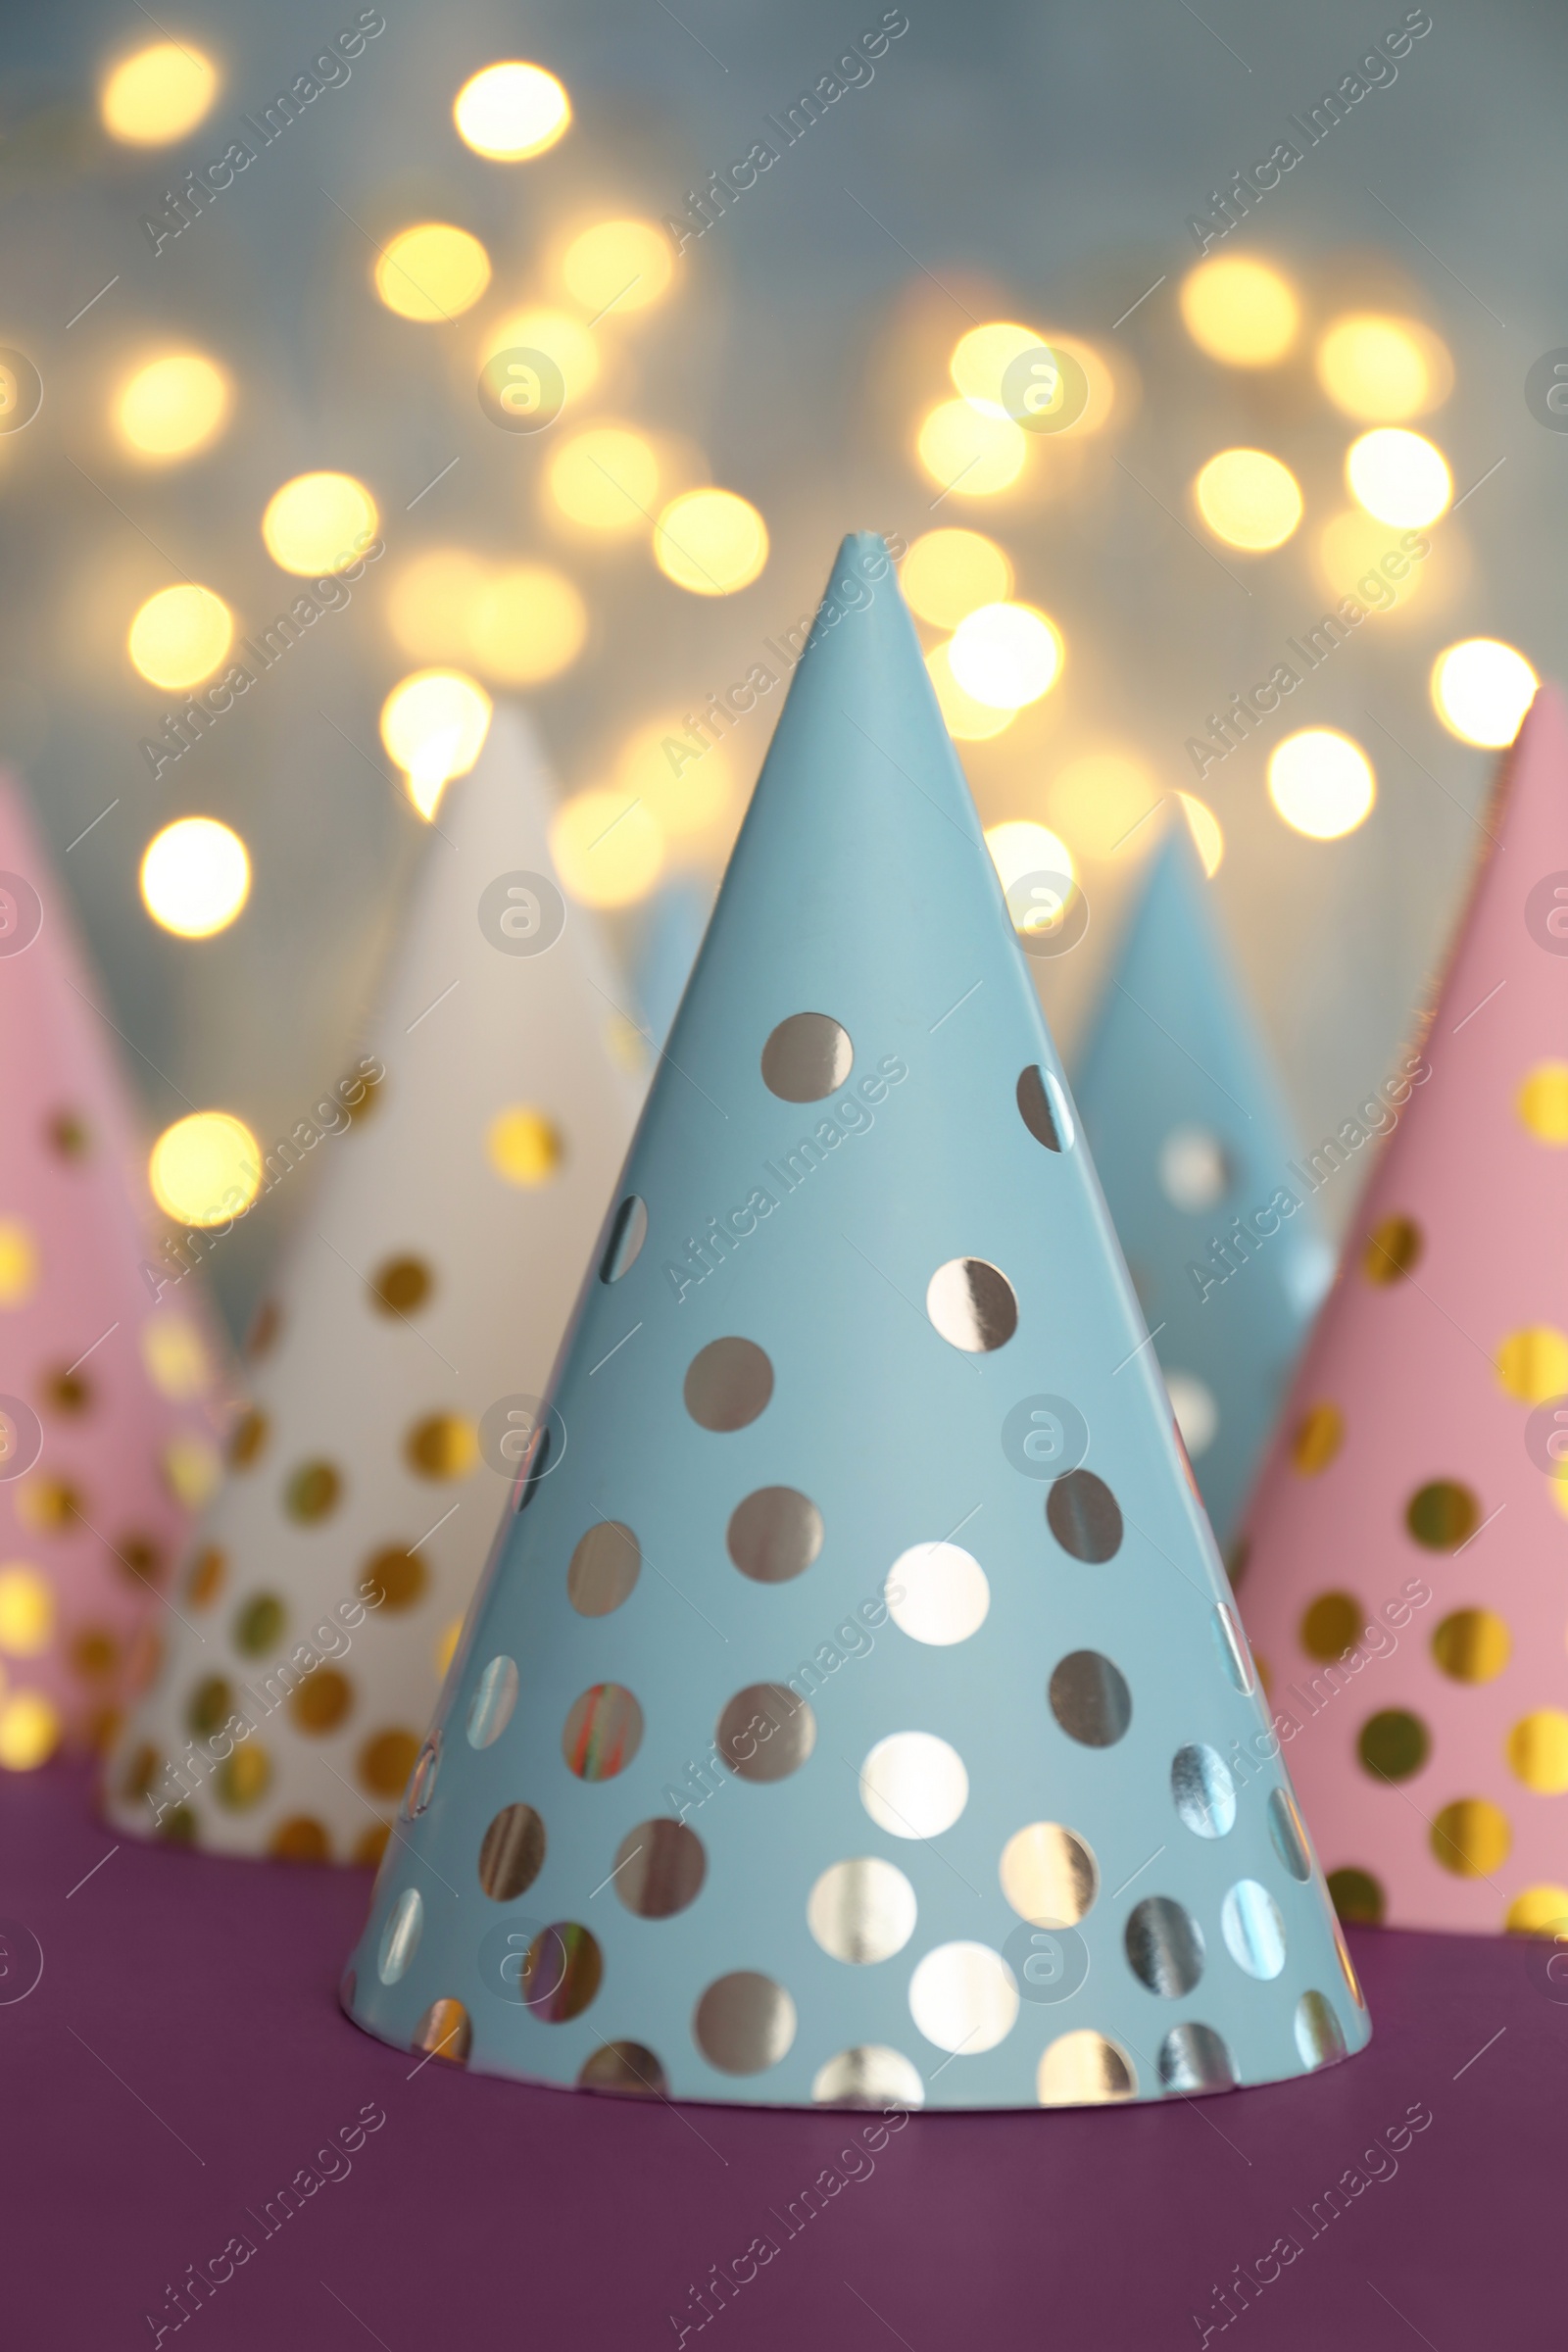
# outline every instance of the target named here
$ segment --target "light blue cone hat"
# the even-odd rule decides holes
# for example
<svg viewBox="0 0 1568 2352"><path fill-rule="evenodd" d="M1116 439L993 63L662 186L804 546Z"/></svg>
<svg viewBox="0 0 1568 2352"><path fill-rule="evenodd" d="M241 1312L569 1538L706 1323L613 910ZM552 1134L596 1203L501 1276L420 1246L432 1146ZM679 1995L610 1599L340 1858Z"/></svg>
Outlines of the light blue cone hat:
<svg viewBox="0 0 1568 2352"><path fill-rule="evenodd" d="M847 540L777 730L566 1343L384 1863L343 1996L352 2016L387 2041L532 2082L761 2105L873 2101L978 2109L1154 2098L1300 2076L1362 2045L1370 2028L1256 1690L1254 1673L1050 1036L880 540Z"/></svg>
<svg viewBox="0 0 1568 2352"><path fill-rule="evenodd" d="M1309 1193L1288 1164L1297 1152L1261 1037L1220 934L1187 825L1177 818L1156 852L1081 1056L1076 1094L1090 1147L1212 1524L1222 1545L1228 1545L1317 1305L1332 1276L1333 1259Z"/></svg>

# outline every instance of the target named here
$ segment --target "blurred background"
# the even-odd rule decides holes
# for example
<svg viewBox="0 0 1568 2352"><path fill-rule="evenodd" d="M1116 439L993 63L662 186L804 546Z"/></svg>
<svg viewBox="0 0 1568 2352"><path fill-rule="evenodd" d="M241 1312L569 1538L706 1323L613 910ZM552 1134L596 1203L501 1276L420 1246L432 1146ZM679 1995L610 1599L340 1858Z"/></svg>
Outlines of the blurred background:
<svg viewBox="0 0 1568 2352"><path fill-rule="evenodd" d="M710 699L785 662L846 528L898 534L907 596L983 820L1004 869L1071 871L1093 916L1080 947L1035 967L1068 1061L1166 807L1190 824L1305 1143L1336 1127L1396 1064L1472 870L1491 773L1539 675L1560 672L1566 416L1548 400L1568 309L1553 171L1565 85L1560 20L1520 0L1479 14L1125 0L1112 10L760 7L714 0L506 9L189 5L158 18L121 1L11 20L0 172L8 219L0 330L0 510L6 525L0 751L30 790L83 923L155 1136L193 1110L224 1112L270 1149L349 1063L444 783L472 760L495 696L530 704L560 781L556 855L572 894L605 909L637 1022L659 1033L767 746L784 683L719 725ZM283 1186L213 1256L223 1310L238 1329L301 1202ZM1007 366L1046 338L1065 360L1054 430L1020 406ZM1234 709L1284 662L1301 679L1272 711ZM186 750L166 722L216 688Z"/></svg>

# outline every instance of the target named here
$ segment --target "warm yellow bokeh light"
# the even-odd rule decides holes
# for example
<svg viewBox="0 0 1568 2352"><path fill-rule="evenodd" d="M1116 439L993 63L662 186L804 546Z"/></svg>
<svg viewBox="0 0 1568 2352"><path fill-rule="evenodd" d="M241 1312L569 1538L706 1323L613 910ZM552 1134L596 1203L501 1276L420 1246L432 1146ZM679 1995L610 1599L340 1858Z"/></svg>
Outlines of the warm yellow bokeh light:
<svg viewBox="0 0 1568 2352"><path fill-rule="evenodd" d="M657 303L668 288L674 269L669 238L654 222L637 219L612 219L596 223L575 237L563 255L560 273L566 290L595 318L608 313L636 311Z"/></svg>
<svg viewBox="0 0 1568 2352"><path fill-rule="evenodd" d="M354 477L333 471L318 471L294 477L274 494L262 516L262 534L269 553L280 567L295 574L323 576L344 570L359 559L377 531L378 517L375 503L364 485Z"/></svg>
<svg viewBox="0 0 1568 2352"><path fill-rule="evenodd" d="M1473 637L1447 649L1436 661L1431 675L1431 692L1435 710L1446 728L1463 742L1480 748L1496 749L1512 744L1540 681L1524 655L1500 640Z"/></svg>
<svg viewBox="0 0 1568 2352"><path fill-rule="evenodd" d="M1211 879L1222 862L1225 845L1222 827L1212 808L1199 797L1179 789L1176 795L1206 877Z"/></svg>
<svg viewBox="0 0 1568 2352"><path fill-rule="evenodd" d="M1004 602L983 607L970 613L956 628L948 650L952 673L958 686L975 701L998 709L1014 710L1038 700L1056 683L1064 651L1059 633L1046 615L1031 606Z"/></svg>
<svg viewBox="0 0 1568 2352"><path fill-rule="evenodd" d="M984 838L1004 892L1009 894L1015 886L1032 877L1051 875L1076 883L1076 868L1068 846L1053 831L1033 820L1007 820L986 828ZM1033 927L1039 916L1032 905L1019 928ZM1077 893L1070 890L1066 895L1068 904Z"/></svg>
<svg viewBox="0 0 1568 2352"><path fill-rule="evenodd" d="M136 612L127 635L127 650L134 668L151 683L166 689L184 690L209 677L224 661L234 636L233 616L225 603L212 591L194 583L185 583L155 593Z"/></svg>
<svg viewBox="0 0 1568 2352"><path fill-rule="evenodd" d="M1379 427L1363 435L1351 445L1346 460L1346 480L1352 495L1368 513L1391 527L1419 528L1437 519L1446 510L1452 495L1452 476L1443 454L1423 436L1398 427Z"/></svg>
<svg viewBox="0 0 1568 2352"><path fill-rule="evenodd" d="M36 1569L24 1563L15 1562L0 1567L0 1652L16 1657L36 1656L46 1649L53 1636L55 1615L53 1588Z"/></svg>
<svg viewBox="0 0 1568 2352"><path fill-rule="evenodd" d="M159 1393L174 1400L188 1400L204 1394L214 1380L213 1365L201 1334L191 1322L168 1309L161 1311L143 1326L140 1342L143 1362Z"/></svg>
<svg viewBox="0 0 1568 2352"><path fill-rule="evenodd" d="M477 593L468 612L467 647L473 661L488 675L508 684L537 684L560 674L577 658L587 638L588 612L583 598L570 580L552 567L523 564L497 572Z"/></svg>
<svg viewBox="0 0 1568 2352"><path fill-rule="evenodd" d="M219 367L199 353L171 354L141 368L122 387L115 407L116 427L122 444L137 456L155 462L169 462L193 455L217 437L227 419L230 397L228 378Z"/></svg>
<svg viewBox="0 0 1568 2352"><path fill-rule="evenodd" d="M950 376L960 394L984 413L999 416L1008 416L1004 403L1002 379L1009 363L1024 352L1038 349L1048 340L1041 331L1012 321L993 321L972 328L959 339L950 359Z"/></svg>
<svg viewBox="0 0 1568 2352"><path fill-rule="evenodd" d="M918 616L930 624L952 630L981 606L1004 602L1011 596L1014 568L1004 550L985 535L962 528L938 528L921 535L909 549L900 569L900 582L906 603Z"/></svg>
<svg viewBox="0 0 1568 2352"><path fill-rule="evenodd" d="M1271 454L1251 448L1233 448L1220 453L1200 471L1194 486L1199 511L1210 530L1228 545L1250 552L1266 552L1284 544L1299 522L1303 504L1300 490L1289 468Z"/></svg>
<svg viewBox="0 0 1568 2352"><path fill-rule="evenodd" d="M925 655L926 666L948 733L956 741L984 741L1000 735L1012 722L1015 710L985 704L969 694L954 676L950 657L951 639Z"/></svg>
<svg viewBox="0 0 1568 2352"><path fill-rule="evenodd" d="M1348 508L1325 524L1316 541L1317 567L1325 585L1336 598L1355 594L1362 603L1384 612L1403 606L1416 594L1428 573L1428 563L1406 555L1400 546L1398 533L1360 507ZM1403 576L1393 579L1382 566L1391 556Z"/></svg>
<svg viewBox="0 0 1568 2352"><path fill-rule="evenodd" d="M1180 307L1187 329L1205 354L1227 365L1250 368L1272 367L1284 358L1296 340L1299 324L1299 306L1291 285L1278 271L1259 262L1239 256L1223 256L1201 263L1188 274L1180 289Z"/></svg>
<svg viewBox="0 0 1568 2352"><path fill-rule="evenodd" d="M491 698L473 678L459 670L428 669L401 681L387 697L380 714L380 738L391 760L406 771L410 797L423 817L433 818L447 782L471 769L485 741L492 711Z"/></svg>
<svg viewBox="0 0 1568 2352"><path fill-rule="evenodd" d="M196 126L209 112L218 88L217 71L204 55L181 44L170 41L151 45L122 62L110 74L101 93L101 118L111 137L139 146L171 143Z"/></svg>
<svg viewBox="0 0 1568 2352"><path fill-rule="evenodd" d="M205 938L224 929L241 912L249 894L251 870L245 844L226 824L200 816L178 819L158 832L143 855L139 876L142 899L149 914L165 929L182 938Z"/></svg>
<svg viewBox="0 0 1568 2352"><path fill-rule="evenodd" d="M632 904L646 896L657 881L664 863L664 835L648 804L617 789L591 789L577 794L561 808L551 827L551 847L556 868L564 887L580 902L591 906L615 907Z"/></svg>
<svg viewBox="0 0 1568 2352"><path fill-rule="evenodd" d="M523 161L547 151L564 135L572 119L567 91L554 74L534 64L510 60L486 67L466 80L454 102L454 120L460 135L472 150L492 160Z"/></svg>
<svg viewBox="0 0 1568 2352"><path fill-rule="evenodd" d="M538 351L553 361L560 371L565 400L579 398L597 381L600 371L600 353L594 337L580 321L559 310L535 308L506 315L487 329L481 343L480 360L481 367L501 352L517 350Z"/></svg>
<svg viewBox="0 0 1568 2352"><path fill-rule="evenodd" d="M481 559L463 549L437 547L416 555L391 572L384 609L391 635L401 651L418 662L435 663L466 659L471 610L492 579L491 569Z"/></svg>
<svg viewBox="0 0 1568 2352"><path fill-rule="evenodd" d="M488 1124L485 1139L486 1155L492 1168L508 1182L524 1189L537 1188L552 1179L562 1161L565 1150L560 1129L543 1112L527 1106L514 1105L498 1113Z"/></svg>
<svg viewBox="0 0 1568 2352"><path fill-rule="evenodd" d="M1453 368L1446 346L1427 328L1412 319L1352 313L1334 321L1318 343L1315 367L1321 388L1342 412L1368 422L1396 423L1440 406L1451 387Z"/></svg>
<svg viewBox="0 0 1568 2352"><path fill-rule="evenodd" d="M186 1511L196 1513L204 1509L223 1479L223 1460L215 1445L203 1434L188 1430L176 1434L163 1448L161 1466L165 1484Z"/></svg>
<svg viewBox="0 0 1568 2352"><path fill-rule="evenodd" d="M614 762L614 781L626 799L640 798L666 835L678 837L700 834L728 813L733 790L733 770L724 741L706 744L703 737L689 731L683 717L672 712L638 727L624 742Z"/></svg>
<svg viewBox="0 0 1568 2352"><path fill-rule="evenodd" d="M1151 835L1140 830L1143 820L1152 818L1163 798L1161 787L1148 766L1133 755L1107 750L1081 755L1058 771L1046 791L1047 812L1061 825L1087 858L1107 858L1125 844L1133 855L1148 848Z"/></svg>
<svg viewBox="0 0 1568 2352"><path fill-rule="evenodd" d="M629 428L610 425L587 428L563 444L553 456L547 478L550 494L561 514L588 530L625 536L653 523L651 509L659 488L659 462L649 441Z"/></svg>
<svg viewBox="0 0 1568 2352"><path fill-rule="evenodd" d="M715 596L733 593L749 585L762 570L768 555L768 536L762 516L744 497L719 488L699 488L677 497L662 512L654 536L654 554L660 568L673 583L698 595Z"/></svg>
<svg viewBox="0 0 1568 2352"><path fill-rule="evenodd" d="M1287 737L1277 746L1267 764L1267 788L1276 810L1291 829L1313 840L1340 839L1360 825L1372 809L1376 795L1375 774L1368 757L1352 739L1331 728L1305 728Z"/></svg>
<svg viewBox="0 0 1568 2352"><path fill-rule="evenodd" d="M965 397L940 404L928 414L919 429L917 449L920 462L930 478L944 491L962 497L992 497L1015 482L1027 454L1026 436L1008 416L978 408Z"/></svg>
<svg viewBox="0 0 1568 2352"><path fill-rule="evenodd" d="M378 255L372 271L376 293L384 305L400 317L422 323L450 320L467 310L483 294L490 281L491 266L484 246L468 232L449 222L423 222L397 232Z"/></svg>
<svg viewBox="0 0 1568 2352"><path fill-rule="evenodd" d="M63 1722L52 1702L41 1692L29 1690L21 1691L0 1707L0 1767L10 1770L29 1770L45 1763L58 1745L63 1733Z"/></svg>
<svg viewBox="0 0 1568 2352"><path fill-rule="evenodd" d="M0 1217L0 1308L15 1308L24 1304L35 1290L40 1268L38 1248L31 1228L22 1220L12 1217Z"/></svg>
<svg viewBox="0 0 1568 2352"><path fill-rule="evenodd" d="M149 1179L155 1200L166 1214L183 1224L203 1228L224 1223L255 1200L261 1181L262 1157L255 1137L244 1122L228 1112L210 1110L191 1113L169 1126L154 1145L149 1163Z"/></svg>

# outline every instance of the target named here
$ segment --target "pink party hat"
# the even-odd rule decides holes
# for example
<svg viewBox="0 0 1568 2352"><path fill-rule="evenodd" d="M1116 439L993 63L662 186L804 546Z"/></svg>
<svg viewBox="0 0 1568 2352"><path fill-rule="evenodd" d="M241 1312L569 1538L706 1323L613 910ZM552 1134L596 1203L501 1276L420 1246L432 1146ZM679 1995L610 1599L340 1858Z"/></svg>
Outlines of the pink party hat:
<svg viewBox="0 0 1568 2352"><path fill-rule="evenodd" d="M1279 1735L1342 1916L1357 1922L1472 1932L1536 1931L1568 1919L1568 1255L1563 1240L1568 1170L1568 707L1554 687L1537 697L1484 819L1483 862L1420 1054L1290 1176L1298 1191L1313 1189L1376 1128L1391 1127L1252 1505L1242 1606L1269 1686Z"/></svg>
<svg viewBox="0 0 1568 2352"><path fill-rule="evenodd" d="M224 1365L208 1313L187 1285L179 1306L158 1305L143 1270L152 1209L133 1112L114 1056L114 1032L75 940L65 897L19 793L0 778L0 1768L24 1769L44 1762L60 1744L102 1744L126 1697L148 1679L159 1655L164 1584L192 1519L220 1476L219 1414Z"/></svg>

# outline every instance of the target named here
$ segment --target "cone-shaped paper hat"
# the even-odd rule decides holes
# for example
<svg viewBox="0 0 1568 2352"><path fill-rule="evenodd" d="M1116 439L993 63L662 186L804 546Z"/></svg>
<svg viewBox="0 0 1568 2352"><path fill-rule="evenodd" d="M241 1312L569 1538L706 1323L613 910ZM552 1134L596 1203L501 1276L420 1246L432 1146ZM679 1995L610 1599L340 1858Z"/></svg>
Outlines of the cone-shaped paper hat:
<svg viewBox="0 0 1568 2352"><path fill-rule="evenodd" d="M152 1210L136 1125L115 1057L115 1038L74 937L67 904L19 794L0 779L0 1769L41 1764L62 1740L96 1742L109 1734L117 1706L151 1671L165 1628L179 1629L164 1600L193 1509L217 1484L224 1360L196 1280L160 1304L143 1273Z"/></svg>
<svg viewBox="0 0 1568 2352"><path fill-rule="evenodd" d="M1210 895L1184 820L1169 826L1111 972L1084 1054L1075 1091L1090 1145L1216 1536L1227 1545L1279 1410L1301 1342L1332 1272L1332 1257L1310 1200L1289 1208L1301 1190L1285 1172L1295 1151L1263 1045L1210 910Z"/></svg>
<svg viewBox="0 0 1568 2352"><path fill-rule="evenodd" d="M272 1305L263 1310L249 1410L230 1445L231 1473L197 1540L178 1599L189 1621L113 1758L107 1797L116 1824L231 1852L346 1860L378 1854L507 1494L633 1122L638 1089L612 1048L615 992L587 914L564 906L545 848L550 800L531 734L516 714L500 708L478 766L444 799L366 1065L370 1083L346 1132L321 1141L329 1163Z"/></svg>
<svg viewBox="0 0 1568 2352"><path fill-rule="evenodd" d="M1564 1151L1568 1144L1568 712L1554 688L1538 695L1485 821L1492 835L1423 1050L1384 1093L1399 1122L1380 1153L1252 1508L1244 1596L1293 1770L1343 1916L1410 1927L1477 1931L1539 1928L1568 1917L1568 1657L1563 1571L1568 1562L1568 1249L1564 1240ZM1302 1164L1315 1181L1328 1180L1333 1139Z"/></svg>
<svg viewBox="0 0 1568 2352"><path fill-rule="evenodd" d="M584 1295L547 1426L454 1661L356 1959L351 2014L383 2037L532 2080L763 2104L868 2098L974 2107L1145 2097L1296 2075L1360 2044L1368 2033L1282 1772L1266 1765L1238 1789L1225 1759L1264 1733L1250 1666L1050 1038L880 540L847 541L772 745Z"/></svg>

